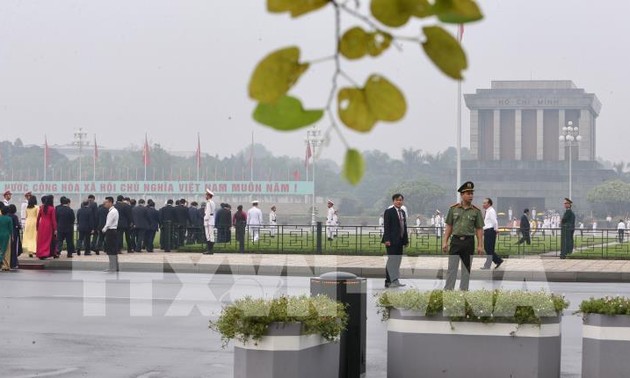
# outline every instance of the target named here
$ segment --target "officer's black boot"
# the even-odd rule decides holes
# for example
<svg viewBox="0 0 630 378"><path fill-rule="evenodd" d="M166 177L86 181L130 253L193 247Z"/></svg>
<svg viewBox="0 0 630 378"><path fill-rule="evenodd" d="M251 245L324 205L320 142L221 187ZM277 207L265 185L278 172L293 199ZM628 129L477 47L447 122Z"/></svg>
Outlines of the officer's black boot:
<svg viewBox="0 0 630 378"><path fill-rule="evenodd" d="M208 241L207 242L207 251L206 251L202 253L208 255L213 254L213 250L214 242Z"/></svg>

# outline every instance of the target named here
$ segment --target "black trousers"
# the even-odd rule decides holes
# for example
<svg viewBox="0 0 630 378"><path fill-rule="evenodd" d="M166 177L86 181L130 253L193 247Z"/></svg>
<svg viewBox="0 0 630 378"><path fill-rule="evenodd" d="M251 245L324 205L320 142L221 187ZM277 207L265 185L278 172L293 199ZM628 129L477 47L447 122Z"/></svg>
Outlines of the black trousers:
<svg viewBox="0 0 630 378"><path fill-rule="evenodd" d="M145 247L147 252L153 252L154 248L154 239L156 234L156 230L147 229L145 233L145 237L144 244Z"/></svg>
<svg viewBox="0 0 630 378"><path fill-rule="evenodd" d="M119 239L118 233L116 229L109 229L105 232L104 249L107 255L116 255L120 252Z"/></svg>
<svg viewBox="0 0 630 378"><path fill-rule="evenodd" d="M67 252L69 256L75 253L75 249L73 237L74 231L59 231L58 229L57 236L57 251L60 253L63 247L63 243L65 240L67 247Z"/></svg>
<svg viewBox="0 0 630 378"><path fill-rule="evenodd" d="M531 244L530 233L530 231L528 230L521 230L522 237L519 240L517 244L521 244L524 242L525 242L529 245Z"/></svg>
<svg viewBox="0 0 630 378"><path fill-rule="evenodd" d="M140 252L142 249L146 249L145 243L145 239L146 229L143 229L135 228L133 234L134 232L135 240L135 244L134 242L135 250L136 252Z"/></svg>
<svg viewBox="0 0 630 378"><path fill-rule="evenodd" d="M80 252L83 248L86 253L91 251L90 250L91 231L79 231L79 238L77 242L77 251Z"/></svg>
<svg viewBox="0 0 630 378"><path fill-rule="evenodd" d="M493 228L484 230L484 249L487 255L487 259L484 265L485 268L489 268L492 262L498 264L502 262L502 259L496 254L495 249L497 233Z"/></svg>

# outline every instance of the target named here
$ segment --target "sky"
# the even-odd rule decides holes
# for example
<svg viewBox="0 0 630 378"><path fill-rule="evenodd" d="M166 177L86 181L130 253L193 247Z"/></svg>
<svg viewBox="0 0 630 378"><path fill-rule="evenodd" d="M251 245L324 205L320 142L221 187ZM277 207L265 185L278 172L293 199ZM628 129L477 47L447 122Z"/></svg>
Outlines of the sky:
<svg viewBox="0 0 630 378"><path fill-rule="evenodd" d="M142 146L145 137L171 151L194 151L200 134L202 152L222 157L237 153L250 145L252 138L277 155L304 157L306 129L283 134L256 123L250 116L256 104L246 96L249 77L257 62L271 51L291 45L300 45L303 60L311 62L334 54L334 13L330 7L293 20L286 14L267 14L264 0L0 0L0 141L21 138L25 144L43 144L45 134L50 145L71 143L74 132L81 128L102 147L125 148ZM603 106L597 122L597 155L611 161L630 161L626 148L630 133L624 112L630 102L627 70L630 66L630 51L628 47L630 1L612 0L480 0L485 19L466 26L462 41L470 62L462 84L463 94L490 87L492 80L572 80L578 88L597 95ZM358 133L339 126L348 146L362 150L378 149L398 158L405 147L435 153L456 145L457 83L441 74L426 57L418 44L399 42L379 58L367 58L357 62L342 59L342 68L356 83L363 83L370 74L379 72L402 89L407 99L408 112L398 123L379 123L371 133ZM311 66L291 92L303 100L306 108L323 108L330 92L333 66L329 59ZM338 135L331 132L318 155L340 161L346 149ZM419 36L420 27L435 22L414 19L407 27L394 31L397 36ZM469 146L469 111L462 105L462 146ZM361 24L359 20L343 14L342 29ZM317 124L325 133L330 131L330 120L326 116ZM339 84L346 87L351 82L341 79Z"/></svg>

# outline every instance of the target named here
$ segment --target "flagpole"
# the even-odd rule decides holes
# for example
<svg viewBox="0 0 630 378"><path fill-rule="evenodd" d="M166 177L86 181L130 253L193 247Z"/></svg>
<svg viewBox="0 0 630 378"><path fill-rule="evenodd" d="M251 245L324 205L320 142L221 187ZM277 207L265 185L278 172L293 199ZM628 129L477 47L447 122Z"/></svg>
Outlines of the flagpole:
<svg viewBox="0 0 630 378"><path fill-rule="evenodd" d="M200 171L201 159L200 140L200 135L198 131L198 139L197 154L196 158L197 172L197 181L200 181Z"/></svg>
<svg viewBox="0 0 630 378"><path fill-rule="evenodd" d="M45 134L44 156L44 181L48 180L47 179L47 162L48 148L47 141L47 137Z"/></svg>
<svg viewBox="0 0 630 378"><path fill-rule="evenodd" d="M253 181L253 177L254 167L253 169L254 161L254 133L252 130L251 136L251 140L250 159L250 181L254 182Z"/></svg>
<svg viewBox="0 0 630 378"><path fill-rule="evenodd" d="M93 166L93 182L96 182L96 161L98 152L97 151L97 147L96 136L94 133L94 147Z"/></svg>
<svg viewBox="0 0 630 378"><path fill-rule="evenodd" d="M457 173L456 182L456 188L459 188L461 184L461 152L462 134L461 136L462 128L462 114L461 110L462 104L461 97L462 99L462 83L460 79L457 82L457 150L456 169ZM458 28L458 41L461 43L463 35L463 24L460 24ZM456 194L456 201L459 201L459 196L460 195Z"/></svg>
<svg viewBox="0 0 630 378"><path fill-rule="evenodd" d="M145 132L145 136L144 155L144 180L146 183L147 179L147 171L148 153L149 153L148 148L148 144L147 135Z"/></svg>

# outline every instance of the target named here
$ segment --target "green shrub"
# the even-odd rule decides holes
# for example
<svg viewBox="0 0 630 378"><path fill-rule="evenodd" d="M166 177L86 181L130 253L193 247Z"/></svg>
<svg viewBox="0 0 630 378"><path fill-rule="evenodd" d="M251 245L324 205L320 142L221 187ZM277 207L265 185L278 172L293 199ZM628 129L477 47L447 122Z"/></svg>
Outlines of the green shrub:
<svg viewBox="0 0 630 378"><path fill-rule="evenodd" d="M569 303L561 296L540 291L535 292L519 291L486 290L472 291L445 291L441 290L427 291L421 291L413 289L404 291L386 291L380 294L377 299L377 304L383 320L388 320L390 309L409 310L417 312L426 317L442 316L454 321L465 321L489 323L494 322L507 322L521 324L540 324L543 317L555 317L561 315L563 310L567 308Z"/></svg>
<svg viewBox="0 0 630 378"><path fill-rule="evenodd" d="M322 295L311 297L304 295L291 297L287 296L270 299L257 299L246 297L224 307L217 321L210 321L210 328L220 333L224 348L230 340L235 339L245 343L252 339L255 343L265 335L269 324L276 322L298 322L302 323L303 334L319 334L325 339L331 341L337 339L345 328L347 323L347 316L345 305Z"/></svg>
<svg viewBox="0 0 630 378"><path fill-rule="evenodd" d="M618 315L630 315L630 299L625 297L611 297L607 296L602 298L595 298L591 297L590 299L582 301L579 308L578 313L587 314Z"/></svg>

